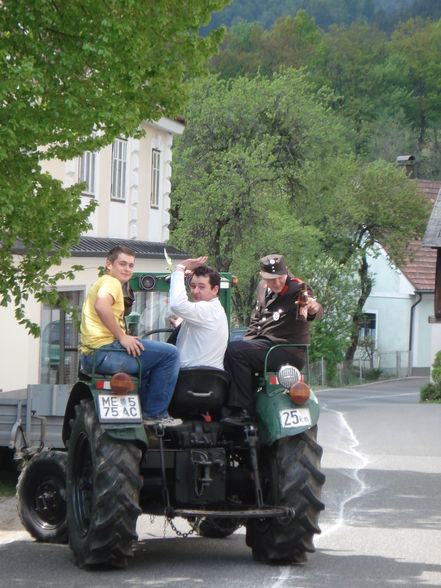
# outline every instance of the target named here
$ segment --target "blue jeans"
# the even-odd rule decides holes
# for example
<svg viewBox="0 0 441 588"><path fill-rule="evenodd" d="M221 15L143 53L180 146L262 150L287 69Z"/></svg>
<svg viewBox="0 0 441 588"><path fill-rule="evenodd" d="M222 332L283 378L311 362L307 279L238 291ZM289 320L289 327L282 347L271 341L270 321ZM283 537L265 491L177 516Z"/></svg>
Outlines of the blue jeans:
<svg viewBox="0 0 441 588"><path fill-rule="evenodd" d="M142 412L146 416L150 417L165 416L174 391L179 370L179 351L171 344L148 340L141 340L145 350L136 359L127 353L123 346L116 339L112 344L106 345L95 351L95 372L103 374L111 374L122 371L135 375L139 374L139 361L141 365L142 373L140 392ZM91 372L93 367L93 353L81 355L81 365L86 371ZM111 350L122 350L116 352Z"/></svg>

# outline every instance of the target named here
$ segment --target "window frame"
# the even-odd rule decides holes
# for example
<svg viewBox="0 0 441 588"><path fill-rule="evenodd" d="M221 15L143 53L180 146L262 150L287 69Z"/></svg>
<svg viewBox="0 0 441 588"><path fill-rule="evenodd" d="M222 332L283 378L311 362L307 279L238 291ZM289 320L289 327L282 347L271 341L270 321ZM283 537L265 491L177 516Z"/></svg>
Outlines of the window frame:
<svg viewBox="0 0 441 588"><path fill-rule="evenodd" d="M112 144L111 175L111 200L121 202L126 202L127 186L127 157L128 143L127 139L121 137L114 140Z"/></svg>
<svg viewBox="0 0 441 588"><path fill-rule="evenodd" d="M377 346L378 320L378 312L362 312L363 320L363 325L359 331L359 341L362 341L363 339L370 338L373 342L375 349ZM374 328L371 328L370 323L374 322Z"/></svg>
<svg viewBox="0 0 441 588"><path fill-rule="evenodd" d="M86 189L82 191L83 194L94 197L96 196L96 153L91 151L86 151L79 157L78 170L78 184L85 183L86 185Z"/></svg>
<svg viewBox="0 0 441 588"><path fill-rule="evenodd" d="M151 172L151 188L150 203L150 207L154 209L159 209L160 196L161 160L161 150L154 148L152 149Z"/></svg>

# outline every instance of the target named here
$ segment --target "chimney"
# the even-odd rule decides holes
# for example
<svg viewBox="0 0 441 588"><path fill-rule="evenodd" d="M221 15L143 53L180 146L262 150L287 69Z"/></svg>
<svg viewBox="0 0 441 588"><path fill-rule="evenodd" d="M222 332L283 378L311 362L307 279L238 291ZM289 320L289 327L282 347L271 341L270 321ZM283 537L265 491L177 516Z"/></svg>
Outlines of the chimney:
<svg viewBox="0 0 441 588"><path fill-rule="evenodd" d="M399 168L406 168L406 173L409 178L415 178L415 157L412 155L402 155L397 157L396 161Z"/></svg>

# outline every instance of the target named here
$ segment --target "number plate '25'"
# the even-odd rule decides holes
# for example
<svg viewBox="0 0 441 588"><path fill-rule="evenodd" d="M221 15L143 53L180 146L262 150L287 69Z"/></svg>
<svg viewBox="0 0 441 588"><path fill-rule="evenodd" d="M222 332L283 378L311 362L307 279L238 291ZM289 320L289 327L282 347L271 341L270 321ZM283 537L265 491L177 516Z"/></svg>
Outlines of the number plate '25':
<svg viewBox="0 0 441 588"><path fill-rule="evenodd" d="M142 420L138 395L134 394L128 395L118 395L100 394L98 396L99 418L101 422L141 422Z"/></svg>
<svg viewBox="0 0 441 588"><path fill-rule="evenodd" d="M310 412L308 408L298 409L292 408L294 409L282 410L280 412L280 420L282 428L287 428L307 426L311 425L311 419Z"/></svg>

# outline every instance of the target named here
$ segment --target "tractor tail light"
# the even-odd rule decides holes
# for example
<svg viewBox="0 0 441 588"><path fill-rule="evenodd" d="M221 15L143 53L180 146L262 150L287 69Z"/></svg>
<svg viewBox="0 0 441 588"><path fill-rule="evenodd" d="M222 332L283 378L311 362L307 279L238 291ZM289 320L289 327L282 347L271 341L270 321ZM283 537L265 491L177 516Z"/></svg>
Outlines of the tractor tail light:
<svg viewBox="0 0 441 588"><path fill-rule="evenodd" d="M113 393L117 395L123 395L133 391L134 389L134 384L130 375L124 372L118 372L111 376L110 383L110 387Z"/></svg>
<svg viewBox="0 0 441 588"><path fill-rule="evenodd" d="M303 405L309 400L310 396L310 389L308 385L301 381L291 386L290 391L290 397L293 402L298 405Z"/></svg>

